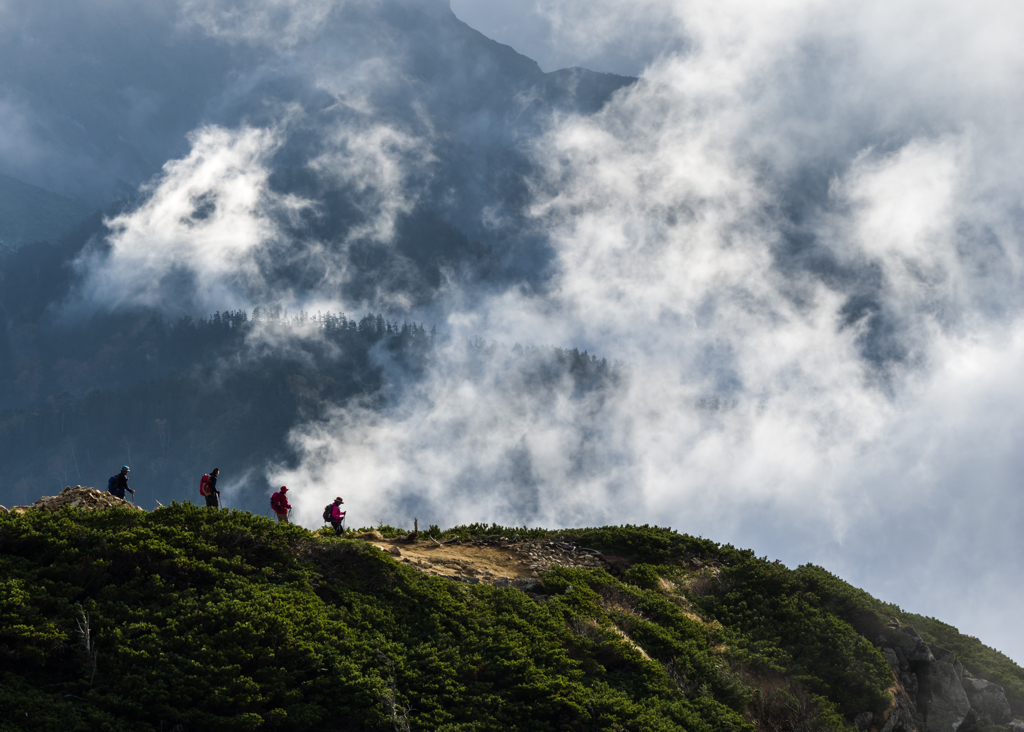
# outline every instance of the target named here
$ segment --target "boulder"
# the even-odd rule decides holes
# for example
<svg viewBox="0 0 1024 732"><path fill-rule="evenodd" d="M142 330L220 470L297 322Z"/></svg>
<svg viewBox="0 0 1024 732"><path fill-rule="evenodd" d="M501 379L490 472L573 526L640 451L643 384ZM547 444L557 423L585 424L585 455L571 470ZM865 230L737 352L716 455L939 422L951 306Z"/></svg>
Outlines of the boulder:
<svg viewBox="0 0 1024 732"><path fill-rule="evenodd" d="M936 661L922 665L917 671L919 688L917 702L917 706L923 717L928 732L956 732L971 710L970 702L953 664L943 661Z"/></svg>
<svg viewBox="0 0 1024 732"><path fill-rule="evenodd" d="M1007 725L1009 732L1024 732L1024 721L1014 719Z"/></svg>
<svg viewBox="0 0 1024 732"><path fill-rule="evenodd" d="M1004 725L1010 722L1012 717L1011 710L1002 687L996 684L982 679L967 678L962 680L963 686L969 700L972 709L976 711L979 719L983 724L992 725Z"/></svg>
<svg viewBox="0 0 1024 732"><path fill-rule="evenodd" d="M543 584L539 580L531 578L518 578L511 581L510 585L515 588L525 592L536 592L543 588Z"/></svg>
<svg viewBox="0 0 1024 732"><path fill-rule="evenodd" d="M964 674L964 670L962 665L955 653L937 645L929 644L928 647L936 660L942 661L952 664L958 676L962 681Z"/></svg>
<svg viewBox="0 0 1024 732"><path fill-rule="evenodd" d="M927 644L913 628L906 626L896 628L885 626L880 631L877 644L883 647L889 647L901 653L913 669L920 664L933 662L935 658Z"/></svg>
<svg viewBox="0 0 1024 732"><path fill-rule="evenodd" d="M979 717L975 709L972 708L958 728L956 732L977 732L979 724Z"/></svg>
<svg viewBox="0 0 1024 732"><path fill-rule="evenodd" d="M371 531L369 532L361 533L355 536L354 539L369 540L375 540L380 541L384 539L381 533L377 531Z"/></svg>

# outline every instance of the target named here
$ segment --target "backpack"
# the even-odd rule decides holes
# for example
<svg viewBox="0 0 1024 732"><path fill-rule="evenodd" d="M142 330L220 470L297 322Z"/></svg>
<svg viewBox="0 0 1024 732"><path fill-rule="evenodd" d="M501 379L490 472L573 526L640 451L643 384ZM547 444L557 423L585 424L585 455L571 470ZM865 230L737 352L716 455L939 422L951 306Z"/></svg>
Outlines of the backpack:
<svg viewBox="0 0 1024 732"><path fill-rule="evenodd" d="M110 477L108 481L108 489L107 489L109 493L114 493L118 475L113 475L115 476Z"/></svg>
<svg viewBox="0 0 1024 732"><path fill-rule="evenodd" d="M332 503L326 506L323 513L323 519L325 523L329 523L333 521L333 510L334 504Z"/></svg>
<svg viewBox="0 0 1024 732"><path fill-rule="evenodd" d="M199 491L201 496L207 496L210 494L210 490L207 485L208 481L210 477L208 474L204 474L201 479Z"/></svg>

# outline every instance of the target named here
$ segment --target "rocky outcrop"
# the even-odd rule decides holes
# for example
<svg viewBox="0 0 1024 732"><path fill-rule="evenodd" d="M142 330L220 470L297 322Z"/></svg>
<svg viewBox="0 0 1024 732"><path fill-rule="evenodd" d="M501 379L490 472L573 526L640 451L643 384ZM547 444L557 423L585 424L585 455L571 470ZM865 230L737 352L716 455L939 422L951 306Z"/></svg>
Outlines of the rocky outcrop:
<svg viewBox="0 0 1024 732"><path fill-rule="evenodd" d="M94 488L77 485L73 487L68 486L56 496L44 496L29 506L16 506L10 509L10 513L23 513L33 510L41 510L56 511L65 507L76 508L84 510L99 510L116 507L132 508L142 510L133 504L123 499L116 497L105 491L99 491Z"/></svg>
<svg viewBox="0 0 1024 732"><path fill-rule="evenodd" d="M557 541L520 542L512 546L513 550L528 559L530 569L540 572L549 571L553 566L583 568L604 568L604 560L598 553L592 550L585 550L568 543Z"/></svg>
<svg viewBox="0 0 1024 732"><path fill-rule="evenodd" d="M929 663L922 663L916 673L919 686L917 706L922 715L926 729L930 732L956 732L967 717L972 707L954 665L946 661L935 660Z"/></svg>
<svg viewBox="0 0 1024 732"><path fill-rule="evenodd" d="M899 682L894 704L884 716L878 732L973 732L981 725L1007 725L1011 719L1011 710L1001 686L988 681L971 677L954 653L940 646L927 644L913 628L895 623L882 629L875 641Z"/></svg>
<svg viewBox="0 0 1024 732"><path fill-rule="evenodd" d="M969 700L971 708L975 710L981 723L989 725L993 724L1002 725L1008 724L1011 720L1011 710L1002 687L986 680L971 678L963 678L962 682L964 689Z"/></svg>
<svg viewBox="0 0 1024 732"><path fill-rule="evenodd" d="M882 722L878 732L911 732L922 728L914 705L905 692L897 689L894 703L882 717Z"/></svg>
<svg viewBox="0 0 1024 732"><path fill-rule="evenodd" d="M927 644L913 628L905 626L898 627L885 627L877 640L878 644L884 648L888 647L893 650L900 661L901 667L906 666L910 668L935 661L935 658Z"/></svg>

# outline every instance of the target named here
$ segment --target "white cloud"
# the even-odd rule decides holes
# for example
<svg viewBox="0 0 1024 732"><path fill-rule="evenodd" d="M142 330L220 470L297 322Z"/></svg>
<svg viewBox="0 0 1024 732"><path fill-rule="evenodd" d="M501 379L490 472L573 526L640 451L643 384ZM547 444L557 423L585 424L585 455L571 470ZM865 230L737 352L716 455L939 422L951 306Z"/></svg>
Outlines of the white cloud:
<svg viewBox="0 0 1024 732"><path fill-rule="evenodd" d="M158 176L144 188L141 204L108 220L107 250L89 250L77 262L84 279L75 304L106 309L147 306L184 314L203 314L220 309L246 308L270 302L295 309L316 305L342 311L368 304L351 301L344 289L354 275L350 265L350 245L372 241L388 247L394 238L396 222L416 206L420 184L434 160L427 141L392 125L371 123L364 118L334 122L318 132L317 155L306 163L307 171L344 192L359 211L342 240L326 242L297 232L303 219L320 215L317 202L274 190L270 184L273 157L285 143L290 127L307 122L301 113L291 108L284 110L285 122L274 128L206 126L190 134L191 150L183 159L169 161ZM408 307L408 294L383 288L369 307ZM310 272L314 278L300 288L278 277L282 268L290 264Z"/></svg>
<svg viewBox="0 0 1024 732"><path fill-rule="evenodd" d="M428 145L423 139L388 124L359 125L338 125L326 135L324 142L325 151L308 163L311 169L351 190L367 216L363 223L353 228L347 238L351 240L367 238L387 243L393 238L395 225L399 217L412 211L417 201L417 189L410 184L413 174L423 175L435 160Z"/></svg>
<svg viewBox="0 0 1024 732"><path fill-rule="evenodd" d="M80 292L87 302L107 310L130 305L164 306L189 312L246 306L263 285L257 259L259 248L279 235L274 215L303 208L306 203L293 197L274 194L269 188L267 160L281 144L281 135L273 130L250 128L232 130L207 126L191 134L192 149L186 157L166 163L160 176L143 191L148 197L136 208L107 220L109 252L87 254L78 264L87 275Z"/></svg>

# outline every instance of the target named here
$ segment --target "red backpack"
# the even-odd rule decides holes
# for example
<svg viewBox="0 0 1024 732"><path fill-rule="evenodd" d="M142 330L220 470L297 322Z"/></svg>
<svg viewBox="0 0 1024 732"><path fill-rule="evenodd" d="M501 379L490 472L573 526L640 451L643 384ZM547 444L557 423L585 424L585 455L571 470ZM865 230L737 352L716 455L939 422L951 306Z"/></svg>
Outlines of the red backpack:
<svg viewBox="0 0 1024 732"><path fill-rule="evenodd" d="M199 491L201 496L207 496L210 494L210 490L207 484L209 480L210 476L208 474L204 474L201 479Z"/></svg>

